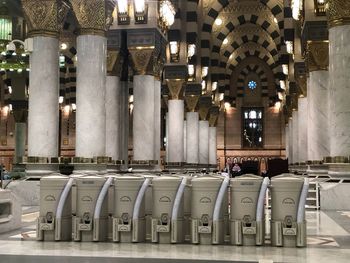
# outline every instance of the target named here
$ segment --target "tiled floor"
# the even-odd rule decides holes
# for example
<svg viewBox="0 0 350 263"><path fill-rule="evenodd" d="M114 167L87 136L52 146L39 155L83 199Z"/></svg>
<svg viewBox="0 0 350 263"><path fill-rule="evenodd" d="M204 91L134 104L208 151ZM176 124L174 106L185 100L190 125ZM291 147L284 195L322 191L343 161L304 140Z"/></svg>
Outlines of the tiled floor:
<svg viewBox="0 0 350 263"><path fill-rule="evenodd" d="M350 262L350 211L307 212L308 228L308 248L277 248L268 246L262 247L239 247L227 245L214 246L194 245L185 244L181 245L132 244L98 243L52 242L42 242L32 241L35 237L35 228L34 221L37 216L34 208L26 210L23 216L24 227L18 231L0 235L0 262L10 263L15 262L37 263L46 262L54 263L68 262L81 263L100 262L104 263L111 262L140 262L144 263L179 262L260 262L264 263L279 262L313 262L318 263L329 262Z"/></svg>

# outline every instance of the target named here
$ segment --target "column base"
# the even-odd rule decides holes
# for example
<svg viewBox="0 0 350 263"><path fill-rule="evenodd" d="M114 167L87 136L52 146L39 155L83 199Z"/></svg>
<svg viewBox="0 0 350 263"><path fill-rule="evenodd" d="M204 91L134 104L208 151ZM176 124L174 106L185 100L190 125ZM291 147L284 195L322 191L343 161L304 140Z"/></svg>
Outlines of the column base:
<svg viewBox="0 0 350 263"><path fill-rule="evenodd" d="M307 164L308 167L306 171L309 177L313 178L322 179L327 179L329 178L328 173L328 169L329 169L328 165L325 164L324 165L322 161L318 160L317 161L313 160L315 161L308 161Z"/></svg>
<svg viewBox="0 0 350 263"><path fill-rule="evenodd" d="M59 158L57 157L39 157L29 156L23 158L23 164L25 165L26 175L28 177L41 177L49 175L55 173L59 172Z"/></svg>
<svg viewBox="0 0 350 263"><path fill-rule="evenodd" d="M132 160L130 161L129 162L129 167L132 168L132 172L140 173L144 172L148 173L149 172L153 173L157 173L161 172L161 169L160 169L158 160Z"/></svg>
<svg viewBox="0 0 350 263"><path fill-rule="evenodd" d="M184 172L184 167L185 163L183 162L169 162L165 164L165 170L170 172L173 173L180 172Z"/></svg>
<svg viewBox="0 0 350 263"><path fill-rule="evenodd" d="M72 164L74 167L74 174L84 174L99 175L103 175L107 174L107 164L111 163L112 162L111 158L107 157L98 157L90 158L78 157L74 157L73 160Z"/></svg>
<svg viewBox="0 0 350 263"><path fill-rule="evenodd" d="M122 167L125 163L125 161L123 160L114 160L109 163L107 163L107 173L110 174L114 173L118 173L122 172Z"/></svg>
<svg viewBox="0 0 350 263"><path fill-rule="evenodd" d="M307 163L301 162L303 163L297 163L291 164L289 165L289 169L290 173L295 173L300 175L305 174L306 174L306 172L308 168L306 164Z"/></svg>
<svg viewBox="0 0 350 263"><path fill-rule="evenodd" d="M199 164L197 163L185 163L183 169L184 167L184 170L190 173L192 172L195 173L200 171Z"/></svg>

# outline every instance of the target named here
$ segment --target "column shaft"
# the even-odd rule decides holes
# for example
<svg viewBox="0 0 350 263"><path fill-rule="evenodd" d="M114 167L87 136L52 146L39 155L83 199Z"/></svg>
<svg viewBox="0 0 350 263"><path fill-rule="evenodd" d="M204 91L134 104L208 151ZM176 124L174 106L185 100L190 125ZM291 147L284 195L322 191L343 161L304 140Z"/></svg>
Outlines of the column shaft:
<svg viewBox="0 0 350 263"><path fill-rule="evenodd" d="M183 140L184 146L183 145L184 153L184 161L186 164L187 160L187 145L186 147L187 143L187 120L185 120L184 123L184 127L183 132L184 136Z"/></svg>
<svg viewBox="0 0 350 263"><path fill-rule="evenodd" d="M203 165L207 165L209 162L209 122L207 121L202 120L200 121L199 122L199 163Z"/></svg>
<svg viewBox="0 0 350 263"><path fill-rule="evenodd" d="M350 25L343 25L330 28L329 31L330 49L329 58L330 93L329 101L330 103L330 108L329 117L331 122L330 125L330 156L349 156L350 152L350 116L349 118L350 111L349 94L350 86L348 70L350 63Z"/></svg>
<svg viewBox="0 0 350 263"><path fill-rule="evenodd" d="M187 112L186 115L187 122L186 141L187 139L186 148L186 155L187 159L186 162L190 164L198 164L199 162L199 116L198 112Z"/></svg>
<svg viewBox="0 0 350 263"><path fill-rule="evenodd" d="M216 127L209 127L209 164L212 165L217 165L217 131Z"/></svg>
<svg viewBox="0 0 350 263"><path fill-rule="evenodd" d="M305 162L309 159L307 157L308 149L307 151L308 139L308 135L307 131L308 127L308 115L307 111L308 105L307 106L308 100L305 96L304 98L299 98L298 103L298 146L299 162Z"/></svg>
<svg viewBox="0 0 350 263"><path fill-rule="evenodd" d="M121 160L121 132L122 126L120 125L121 121L121 110L122 106L121 99L121 91L120 78L116 76L107 76L106 81L106 156L110 157L114 160Z"/></svg>
<svg viewBox="0 0 350 263"><path fill-rule="evenodd" d="M17 164L17 160L25 155L25 151L26 135L26 123L18 122L16 122L15 125L15 152L16 162Z"/></svg>
<svg viewBox="0 0 350 263"><path fill-rule="evenodd" d="M178 162L184 162L184 132L183 134L184 126L184 100L168 100L169 120L169 148L168 146L169 154L169 163Z"/></svg>
<svg viewBox="0 0 350 263"><path fill-rule="evenodd" d="M293 140L293 163L299 162L299 147L298 130L298 113L297 111L293 111L292 115L293 121L293 130L292 134Z"/></svg>
<svg viewBox="0 0 350 263"><path fill-rule="evenodd" d="M160 159L161 139L161 83L159 80L155 79L154 84L154 125L155 123L154 130L154 152L155 156L154 159L158 161L158 167L160 163Z"/></svg>
<svg viewBox="0 0 350 263"><path fill-rule="evenodd" d="M134 156L134 160L154 160L155 156L154 151L154 144L155 138L154 134L155 124L155 115L154 111L155 107L155 102L154 98L155 94L154 89L154 77L149 75L135 75L134 78L134 98L133 121L133 140Z"/></svg>
<svg viewBox="0 0 350 263"><path fill-rule="evenodd" d="M308 160L321 160L330 154L329 143L329 135L328 100L328 79L329 75L328 71L313 71L315 72L310 72L310 76L308 86L308 154Z"/></svg>
<svg viewBox="0 0 350 263"><path fill-rule="evenodd" d="M128 166L128 160L129 138L129 91L128 82L126 81L121 81L121 111L120 124L121 134L120 138L121 142L120 155L121 160L125 160L125 164L123 166L124 171Z"/></svg>
<svg viewBox="0 0 350 263"><path fill-rule="evenodd" d="M293 120L291 119L289 120L288 133L289 134L288 137L288 154L289 164L290 164L294 163L293 154L293 150L295 146L293 144Z"/></svg>
<svg viewBox="0 0 350 263"><path fill-rule="evenodd" d="M289 154L289 126L286 125L285 128L285 147L286 157L289 161L290 160L289 157L290 159Z"/></svg>
<svg viewBox="0 0 350 263"><path fill-rule="evenodd" d="M77 96L76 131L76 156L80 157L91 158L97 156L105 156L106 152L105 141L106 143L106 116L105 99L106 65L106 38L98 35L82 35L77 38L78 63L77 68Z"/></svg>

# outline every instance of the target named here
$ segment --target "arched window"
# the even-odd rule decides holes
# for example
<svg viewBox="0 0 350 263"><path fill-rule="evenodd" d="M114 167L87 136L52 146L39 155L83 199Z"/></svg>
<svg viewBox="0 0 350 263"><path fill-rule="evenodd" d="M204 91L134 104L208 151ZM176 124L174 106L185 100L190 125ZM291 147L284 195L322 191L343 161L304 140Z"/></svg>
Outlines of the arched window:
<svg viewBox="0 0 350 263"><path fill-rule="evenodd" d="M261 108L242 108L243 125L242 126L242 144L243 148L259 148L263 147L263 109Z"/></svg>

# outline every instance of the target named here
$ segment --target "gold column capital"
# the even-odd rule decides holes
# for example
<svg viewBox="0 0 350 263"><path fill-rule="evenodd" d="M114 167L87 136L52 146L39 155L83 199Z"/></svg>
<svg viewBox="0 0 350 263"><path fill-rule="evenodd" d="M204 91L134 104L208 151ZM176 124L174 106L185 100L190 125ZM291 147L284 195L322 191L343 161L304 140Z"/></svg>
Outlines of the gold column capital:
<svg viewBox="0 0 350 263"><path fill-rule="evenodd" d="M123 61L123 57L122 56L118 50L108 50L107 53L107 57L106 61L107 65L107 74L110 76L116 76L120 77L122 68Z"/></svg>
<svg viewBox="0 0 350 263"><path fill-rule="evenodd" d="M219 115L220 109L218 106L214 106L210 108L209 113L209 126L212 127L216 127Z"/></svg>
<svg viewBox="0 0 350 263"><path fill-rule="evenodd" d="M109 1L101 0L69 0L71 4L77 20L79 24L80 28L80 35L97 35L104 36L108 28L107 28L111 23L110 18L111 20L111 14L109 6Z"/></svg>
<svg viewBox="0 0 350 263"><path fill-rule="evenodd" d="M197 105L200 97L200 95L186 95L185 98L186 104L189 112L195 112L196 110Z"/></svg>
<svg viewBox="0 0 350 263"><path fill-rule="evenodd" d="M346 25L350 24L350 1L346 0L328 0L327 7L327 18L329 26L330 27L332 27Z"/></svg>
<svg viewBox="0 0 350 263"><path fill-rule="evenodd" d="M200 120L208 120L208 116L210 108L212 107L212 103L211 96L201 96L199 100L199 111L198 109Z"/></svg>
<svg viewBox="0 0 350 263"><path fill-rule="evenodd" d="M59 34L60 28L69 10L69 6L64 2L60 0L22 0L22 6L24 15L27 22L28 28L28 34L30 37L39 36L45 36L58 38Z"/></svg>
<svg viewBox="0 0 350 263"><path fill-rule="evenodd" d="M154 49L154 47L138 47L134 48L129 48L129 52L131 57L133 69L135 71L135 75L147 75L147 69L151 59Z"/></svg>
<svg viewBox="0 0 350 263"><path fill-rule="evenodd" d="M304 73L303 75L299 75L297 79L296 77L296 82L298 86L299 90L298 88L298 93L300 97L307 97L307 77Z"/></svg>
<svg viewBox="0 0 350 263"><path fill-rule="evenodd" d="M169 90L170 98L168 99L173 100L177 100L182 99L183 91L183 85L185 82L185 80L183 79L167 79L166 82L168 86Z"/></svg>
<svg viewBox="0 0 350 263"><path fill-rule="evenodd" d="M308 73L309 72L324 70L328 70L329 62L329 41L308 41L307 44L306 60Z"/></svg>

